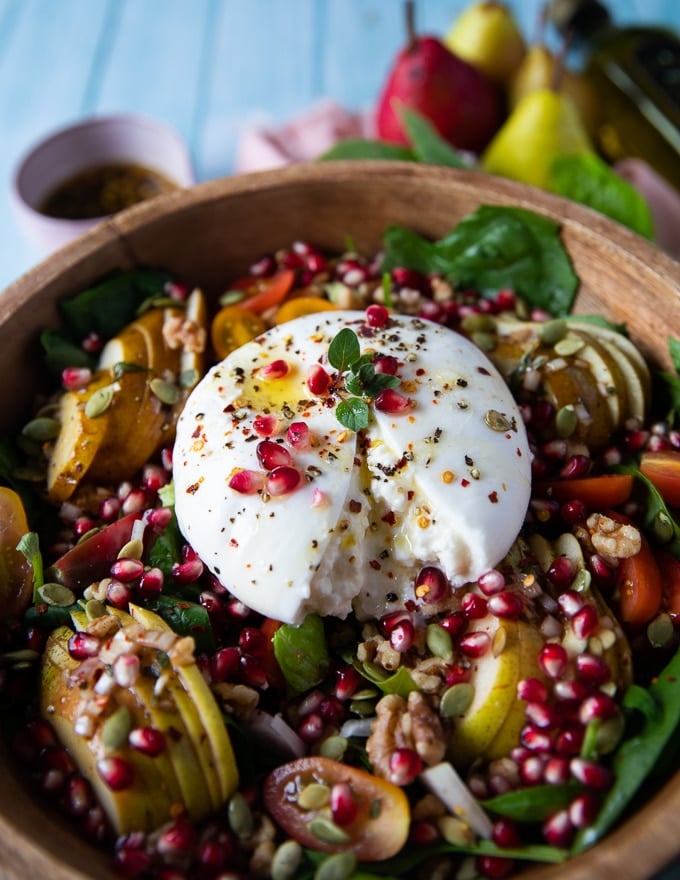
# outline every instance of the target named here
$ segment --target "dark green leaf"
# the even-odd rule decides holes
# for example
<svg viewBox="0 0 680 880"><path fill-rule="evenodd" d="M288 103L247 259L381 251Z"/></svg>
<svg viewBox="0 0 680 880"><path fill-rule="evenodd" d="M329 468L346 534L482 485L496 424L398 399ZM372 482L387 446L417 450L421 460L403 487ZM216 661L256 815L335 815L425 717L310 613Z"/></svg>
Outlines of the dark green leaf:
<svg viewBox="0 0 680 880"><path fill-rule="evenodd" d="M71 341L63 330L48 328L41 333L40 342L45 354L45 363L49 371L56 376L60 376L66 367L86 367L93 368L95 364L95 359L89 355L78 345Z"/></svg>
<svg viewBox="0 0 680 880"><path fill-rule="evenodd" d="M627 337L628 335L628 329L626 323L616 323L611 321L602 315L598 314L579 314L572 317L575 321L582 322L603 327L611 330Z"/></svg>
<svg viewBox="0 0 680 880"><path fill-rule="evenodd" d="M377 373L370 382L366 384L365 390L365 394L372 398L376 397L384 390L388 388L394 388L401 384L399 377L393 375L381 373Z"/></svg>
<svg viewBox="0 0 680 880"><path fill-rule="evenodd" d="M300 625L283 624L275 633L273 639L274 654L288 685L296 693L302 693L319 684L324 680L328 672L330 661L327 647L323 620L317 614L309 614Z"/></svg>
<svg viewBox="0 0 680 880"><path fill-rule="evenodd" d="M355 432L368 427L370 413L368 404L362 399L356 397L352 397L340 402L336 408L336 416L339 422L345 427Z"/></svg>
<svg viewBox="0 0 680 880"><path fill-rule="evenodd" d="M212 653L214 649L214 642L210 618L205 608L196 602L189 601L177 596L163 594L153 599L143 602L144 606L158 614L176 633L193 637L196 644L196 653Z"/></svg>
<svg viewBox="0 0 680 880"><path fill-rule="evenodd" d="M59 626L67 626L72 627L71 613L77 611L82 611L82 607L77 603L67 607L39 603L28 608L23 619L24 624L28 626L35 626L39 628L51 631Z"/></svg>
<svg viewBox="0 0 680 880"><path fill-rule="evenodd" d="M668 350L674 367L677 373L680 373L680 341L672 337L668 337Z"/></svg>
<svg viewBox="0 0 680 880"><path fill-rule="evenodd" d="M680 651L648 687L647 692L652 701L640 698L638 686L633 686L624 694L623 707L643 720L637 734L624 739L613 757L614 783L607 795L596 821L589 827L578 834L573 847L574 852L579 852L593 844L605 834L633 801L639 789L653 771L667 744L677 735L680 724Z"/></svg>
<svg viewBox="0 0 680 880"><path fill-rule="evenodd" d="M578 286L578 280L568 255L561 241L557 224L531 211L513 207L483 206L465 218L446 236L438 242L431 243L412 232L398 227L390 227L385 236L384 272L401 265L426 273L440 273L456 286L473 287L486 296L493 296L502 288L513 288L534 307L539 307L555 315L564 315L570 311Z"/></svg>
<svg viewBox="0 0 680 880"><path fill-rule="evenodd" d="M558 194L588 206L630 228L639 234L649 239L654 238L654 226L651 212L645 200L633 186L622 178L605 162L594 153L584 152L583 153L559 156L554 161L551 168L551 189Z"/></svg>
<svg viewBox="0 0 680 880"><path fill-rule="evenodd" d="M680 377L668 372L662 371L656 374L659 381L659 387L662 387L669 399L669 404L676 419L680 411Z"/></svg>
<svg viewBox="0 0 680 880"><path fill-rule="evenodd" d="M334 160L360 160L364 159L375 160L390 160L413 161L415 157L413 152L407 148L375 140L357 138L341 140L318 158L323 161Z"/></svg>
<svg viewBox="0 0 680 880"><path fill-rule="evenodd" d="M630 474L636 478L638 493L642 492L644 503L644 511L642 523L645 530L653 541L656 535L655 525L660 518L667 524L670 539L663 542L664 548L680 558L680 526L673 517L662 496L654 484L633 465L624 465L614 469L618 472Z"/></svg>
<svg viewBox="0 0 680 880"><path fill-rule="evenodd" d="M577 794L582 791L582 787L576 783L568 783L561 785L540 785L514 790L498 796L482 801L482 806L491 812L521 822L541 822L557 811L568 806Z"/></svg>
<svg viewBox="0 0 680 880"><path fill-rule="evenodd" d="M173 511L173 516L169 524L155 540L148 551L146 559L150 567L158 567L163 573L165 577L170 578L173 565L181 560L181 550L184 540L179 529L176 518Z"/></svg>
<svg viewBox="0 0 680 880"><path fill-rule="evenodd" d="M335 368L342 373L348 369L359 359L361 353L359 341L355 332L349 328L345 327L338 332L331 342L328 351L328 359L330 364Z"/></svg>
<svg viewBox="0 0 680 880"><path fill-rule="evenodd" d="M398 111L404 125L416 159L420 162L463 169L470 167L470 163L455 149L448 142L443 139L437 130L427 118L413 110L402 106Z"/></svg>

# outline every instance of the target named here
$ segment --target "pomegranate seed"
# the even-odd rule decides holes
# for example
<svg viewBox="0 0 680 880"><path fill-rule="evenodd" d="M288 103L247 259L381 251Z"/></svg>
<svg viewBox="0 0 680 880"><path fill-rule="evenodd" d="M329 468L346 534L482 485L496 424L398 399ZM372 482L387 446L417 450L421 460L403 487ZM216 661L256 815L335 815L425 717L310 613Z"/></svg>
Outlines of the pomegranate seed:
<svg viewBox="0 0 680 880"><path fill-rule="evenodd" d="M515 848L521 845L521 838L519 831L515 822L507 818L502 818L493 823L491 838L494 843L499 847L504 848Z"/></svg>
<svg viewBox="0 0 680 880"><path fill-rule="evenodd" d="M325 727L325 723L320 713L312 712L302 718L298 726L297 733L304 742L311 743L318 741L322 737Z"/></svg>
<svg viewBox="0 0 680 880"><path fill-rule="evenodd" d="M555 785L567 783L571 777L569 762L565 756L557 756L550 757L544 768L544 778L546 783Z"/></svg>
<svg viewBox="0 0 680 880"><path fill-rule="evenodd" d="M267 646L268 640L264 633L258 627L244 627L239 634L239 646L243 651L256 655L263 651Z"/></svg>
<svg viewBox="0 0 680 880"><path fill-rule="evenodd" d="M487 602L487 606L489 613L499 618L515 620L520 617L524 609L524 604L522 598L518 593L510 591L503 591L490 597Z"/></svg>
<svg viewBox="0 0 680 880"><path fill-rule="evenodd" d="M570 560L565 556L559 556L552 561L546 573L549 580L556 588L562 590L568 588L572 582L574 577L574 569Z"/></svg>
<svg viewBox="0 0 680 880"><path fill-rule="evenodd" d="M306 694L298 706L298 714L300 718L308 715L311 713L318 713L325 698L324 692L319 689L314 689Z"/></svg>
<svg viewBox="0 0 680 880"><path fill-rule="evenodd" d="M648 442L650 435L648 431L644 430L628 431L623 438L624 448L630 452L637 452L642 451Z"/></svg>
<svg viewBox="0 0 680 880"><path fill-rule="evenodd" d="M558 755L570 757L576 755L580 752L583 743L584 735L583 727L570 726L565 728L558 733L555 742L555 751Z"/></svg>
<svg viewBox="0 0 680 880"><path fill-rule="evenodd" d="M70 814L74 816L82 816L89 810L93 803L93 796L90 784L85 778L79 775L74 775L68 780L66 788L67 807Z"/></svg>
<svg viewBox="0 0 680 880"><path fill-rule="evenodd" d="M574 479L584 477L589 473L591 465L591 459L587 456L581 454L577 454L569 457L560 471L560 477L564 479Z"/></svg>
<svg viewBox="0 0 680 880"><path fill-rule="evenodd" d="M132 513L144 511L148 504L148 498L146 492L140 488L131 491L124 500L121 505L121 512L125 515Z"/></svg>
<svg viewBox="0 0 680 880"><path fill-rule="evenodd" d="M239 600L232 600L227 603L226 609L229 615L238 621L243 621L249 618L253 613L251 609Z"/></svg>
<svg viewBox="0 0 680 880"><path fill-rule="evenodd" d="M581 501L577 499L573 499L562 504L560 510L560 514L565 522L570 525L575 525L584 522L588 514L588 510L585 504Z"/></svg>
<svg viewBox="0 0 680 880"><path fill-rule="evenodd" d="M171 571L171 575L174 582L178 584L185 585L193 583L199 579L203 573L204 569L203 562L198 558L192 558L180 563L173 564Z"/></svg>
<svg viewBox="0 0 680 880"><path fill-rule="evenodd" d="M530 422L533 426L540 428L545 428L553 424L555 413L555 407L548 401L541 401L532 407ZM566 453L566 441L559 441L565 443L565 455Z"/></svg>
<svg viewBox="0 0 680 880"><path fill-rule="evenodd" d="M141 481L143 488L150 492L156 493L168 483L169 479L169 475L166 469L160 465L148 464L143 469Z"/></svg>
<svg viewBox="0 0 680 880"><path fill-rule="evenodd" d="M518 697L523 700L529 702L547 702L548 696L548 689L544 682L537 678L527 678L519 681L517 689Z"/></svg>
<svg viewBox="0 0 680 880"><path fill-rule="evenodd" d="M356 264L344 272L341 277L342 282L349 287L357 287L367 281L369 277L369 273L366 267Z"/></svg>
<svg viewBox="0 0 680 880"><path fill-rule="evenodd" d="M478 594L474 593L468 593L463 596L461 603L461 609L463 613L468 620L478 620L487 616L487 600Z"/></svg>
<svg viewBox="0 0 680 880"><path fill-rule="evenodd" d="M73 524L73 532L75 537L79 538L86 534L93 529L96 528L96 522L88 517L78 517Z"/></svg>
<svg viewBox="0 0 680 880"><path fill-rule="evenodd" d="M67 367L62 372L61 380L63 389L73 391L81 390L87 387L91 380L92 376L92 371L86 367Z"/></svg>
<svg viewBox="0 0 680 880"><path fill-rule="evenodd" d="M358 813L358 809L349 784L343 782L333 784L330 797L330 805L333 821L340 826L345 826L351 824L356 818Z"/></svg>
<svg viewBox="0 0 680 880"><path fill-rule="evenodd" d="M489 649L491 645L491 639L487 632L481 631L472 631L462 636L459 641L459 649L466 657L477 658L483 656Z"/></svg>
<svg viewBox="0 0 680 880"><path fill-rule="evenodd" d="M568 618L573 618L575 614L579 612L584 606L584 600L581 594L574 590L567 590L558 596L558 603L564 615Z"/></svg>
<svg viewBox="0 0 680 880"><path fill-rule="evenodd" d="M468 625L468 618L460 610L447 615L439 619L439 625L445 629L454 637L463 633L466 629Z"/></svg>
<svg viewBox="0 0 680 880"><path fill-rule="evenodd" d="M99 760L97 767L98 773L111 790L116 791L121 791L130 788L134 780L134 774L132 766L122 758L115 756L108 756Z"/></svg>
<svg viewBox="0 0 680 880"><path fill-rule="evenodd" d="M576 780L589 787L600 790L608 788L611 784L613 777L612 773L609 769L598 763L576 756L571 759L570 764L570 768L572 775Z"/></svg>
<svg viewBox="0 0 680 880"><path fill-rule="evenodd" d="M565 680L555 682L553 689L554 696L561 701L580 701L584 699L588 692L588 688L582 681L572 680Z"/></svg>
<svg viewBox="0 0 680 880"><path fill-rule="evenodd" d="M97 803L87 811L84 817L82 817L80 826L88 839L94 842L100 843L104 840L108 833L108 828L105 816L102 808Z"/></svg>
<svg viewBox="0 0 680 880"><path fill-rule="evenodd" d="M125 584L118 580L110 579L107 585L106 592L106 600L110 604L119 609L127 609L133 598L133 593L131 587L127 584Z"/></svg>
<svg viewBox="0 0 680 880"><path fill-rule="evenodd" d="M390 375L397 375L399 368L399 361L394 356L388 355L378 355L374 358L373 365L376 373L380 373Z"/></svg>
<svg viewBox="0 0 680 880"><path fill-rule="evenodd" d="M286 437L289 444L297 450L307 450L311 445L311 435L308 425L304 422L294 422L289 426Z"/></svg>
<svg viewBox="0 0 680 880"><path fill-rule="evenodd" d="M302 480L301 474L296 468L289 466L280 466L274 468L269 475L266 482L266 486L268 493L272 496L280 496L288 494L294 491L298 488Z"/></svg>
<svg viewBox="0 0 680 880"><path fill-rule="evenodd" d="M226 864L228 855L227 850L218 840L204 840L199 846L197 856L202 872L207 872L208 876L212 877L219 873Z"/></svg>
<svg viewBox="0 0 680 880"><path fill-rule="evenodd" d="M470 669L457 664L446 666L445 677L445 682L448 687L463 682L469 682L471 675Z"/></svg>
<svg viewBox="0 0 680 880"><path fill-rule="evenodd" d="M154 598L162 593L164 582L164 575L162 570L158 566L145 570L139 581L138 587L140 594L146 598Z"/></svg>
<svg viewBox="0 0 680 880"><path fill-rule="evenodd" d="M392 279L397 287L404 287L423 292L428 292L430 285L427 276L415 270L403 267L396 267L391 271Z"/></svg>
<svg viewBox="0 0 680 880"><path fill-rule="evenodd" d="M379 623L382 634L386 637L388 637L393 628L402 621L411 619L409 612L404 609L400 609L400 610L389 613L385 615L380 619Z"/></svg>
<svg viewBox="0 0 680 880"><path fill-rule="evenodd" d="M128 738L129 743L131 747L140 752L151 757L155 757L161 754L166 748L166 743L164 734L159 730L150 726L140 728L136 728L131 731Z"/></svg>
<svg viewBox="0 0 680 880"><path fill-rule="evenodd" d="M389 640L392 647L398 652L403 653L407 651L412 647L415 635L415 630L412 622L405 618L395 625L391 630L389 634Z"/></svg>
<svg viewBox="0 0 680 880"><path fill-rule="evenodd" d="M616 704L610 696L601 691L586 698L581 705L579 712L579 719L583 725L587 725L591 722L597 720L603 720L611 717L617 710Z"/></svg>
<svg viewBox="0 0 680 880"><path fill-rule="evenodd" d="M555 813L546 820L542 827L542 833L544 838L549 845L559 848L566 848L571 842L573 837L574 829L569 816L568 810L564 809Z"/></svg>
<svg viewBox="0 0 680 880"><path fill-rule="evenodd" d="M415 750L403 747L392 751L389 758L389 777L390 781L397 785L402 786L410 784L418 775L422 768L422 760Z"/></svg>
<svg viewBox="0 0 680 880"><path fill-rule="evenodd" d="M566 650L562 645L550 642L543 646L538 655L538 663L541 670L551 679L557 679L561 677L568 663L568 656Z"/></svg>
<svg viewBox="0 0 680 880"><path fill-rule="evenodd" d="M140 578L144 571L144 563L139 559L123 557L116 560L112 565L110 571L111 577L119 580L127 584Z"/></svg>
<svg viewBox="0 0 680 880"><path fill-rule="evenodd" d="M328 391L331 381L331 377L322 366L318 364L314 364L309 369L307 376L307 384L311 393L315 395L323 395Z"/></svg>
<svg viewBox="0 0 680 880"><path fill-rule="evenodd" d="M392 388L386 388L374 400L375 407L378 411L393 415L403 414L411 410L412 403L409 398Z"/></svg>
<svg viewBox="0 0 680 880"><path fill-rule="evenodd" d="M337 669L335 683L335 695L338 700L344 701L350 699L359 688L362 682L361 676L353 666L348 665Z"/></svg>
<svg viewBox="0 0 680 880"><path fill-rule="evenodd" d="M249 267L249 274L259 278L271 276L276 271L277 267L276 261L272 255L266 255L258 260Z"/></svg>
<svg viewBox="0 0 680 880"><path fill-rule="evenodd" d="M611 676L611 671L606 661L601 657L587 653L576 655L575 662L575 669L577 677L585 684L598 687L610 680Z"/></svg>
<svg viewBox="0 0 680 880"><path fill-rule="evenodd" d="M339 726L344 717L344 708L340 700L332 696L326 696L319 705L319 712L326 723Z"/></svg>
<svg viewBox="0 0 680 880"><path fill-rule="evenodd" d="M532 751L546 753L552 750L553 737L547 732L532 724L524 726L520 734L520 744Z"/></svg>
<svg viewBox="0 0 680 880"><path fill-rule="evenodd" d="M600 799L596 793L592 792L584 792L574 798L569 807L569 817L571 822L575 828L585 828L592 824L596 818L600 807Z"/></svg>
<svg viewBox="0 0 680 880"><path fill-rule="evenodd" d="M29 738L31 744L35 749L39 751L46 747L57 745L57 740L54 732L51 726L46 722L42 720L33 720L26 726L25 731Z"/></svg>
<svg viewBox="0 0 680 880"><path fill-rule="evenodd" d="M99 516L105 523L110 523L118 519L121 509L121 503L116 497L109 497L111 498L104 499L100 505Z"/></svg>
<svg viewBox="0 0 680 880"><path fill-rule="evenodd" d="M76 660L84 660L91 657L96 657L99 653L101 646L100 640L94 635L84 632L75 632L69 639L67 647L71 657Z"/></svg>
<svg viewBox="0 0 680 880"><path fill-rule="evenodd" d="M590 570L600 585L605 586L613 585L616 577L615 569L605 562L599 554L592 554L588 560Z"/></svg>
<svg viewBox="0 0 680 880"><path fill-rule="evenodd" d="M599 624L599 615L594 605L587 604L579 611L574 616L571 621L573 631L577 637L583 639L587 638L595 632Z"/></svg>
<svg viewBox="0 0 680 880"><path fill-rule="evenodd" d="M566 458L568 448L567 441L563 439L555 439L544 444L541 449L541 452L544 457L551 461L560 461Z"/></svg>
<svg viewBox="0 0 680 880"><path fill-rule="evenodd" d="M188 298L190 290L188 285L173 281L169 281L164 286L164 292L171 298L182 303Z"/></svg>
<svg viewBox="0 0 680 880"><path fill-rule="evenodd" d="M194 827L188 820L182 819L178 819L159 836L156 846L159 854L165 857L173 857L187 855L192 853L196 844L196 831Z"/></svg>
<svg viewBox="0 0 680 880"><path fill-rule="evenodd" d="M278 432L279 427L279 423L276 417L270 414L264 415L257 415L253 421L253 429L258 436L265 438L273 436Z"/></svg>
<svg viewBox="0 0 680 880"><path fill-rule="evenodd" d="M499 290L496 296L496 304L499 310L504 311L509 311L514 309L516 305L517 299L515 291L506 288L506 289Z"/></svg>
<svg viewBox="0 0 680 880"><path fill-rule="evenodd" d="M287 362L282 359L276 359L263 367L260 372L264 379L277 380L282 378L287 375L289 368Z"/></svg>
<svg viewBox="0 0 680 880"><path fill-rule="evenodd" d="M411 823L408 841L415 846L427 846L440 841L439 831L434 823L426 820L416 820Z"/></svg>
<svg viewBox="0 0 680 880"><path fill-rule="evenodd" d="M254 494L262 490L265 484L265 475L260 472L248 469L243 469L233 474L228 482L228 486L232 489L242 494Z"/></svg>
<svg viewBox="0 0 680 880"><path fill-rule="evenodd" d="M102 350L103 342L99 334L92 330L81 342L81 346L83 350L90 354L95 354Z"/></svg>
<svg viewBox="0 0 680 880"><path fill-rule="evenodd" d="M370 327L380 329L385 327L389 320L389 311L384 305L378 304L371 304L366 308L365 315L366 324Z"/></svg>
<svg viewBox="0 0 680 880"><path fill-rule="evenodd" d="M257 444L256 452L258 460L261 466L268 470L272 470L277 467L290 465L293 461L290 453L284 446L266 438Z"/></svg>
<svg viewBox="0 0 680 880"><path fill-rule="evenodd" d="M421 600L426 603L437 603L447 598L450 592L450 585L448 580L441 570L432 566L427 566L422 568L416 578L415 585L415 592L416 598Z"/></svg>
<svg viewBox="0 0 680 880"><path fill-rule="evenodd" d="M152 861L151 856L142 849L135 849L124 847L117 850L115 854L114 861L115 870L118 875L129 880L138 877L146 872L151 866Z"/></svg>
<svg viewBox="0 0 680 880"><path fill-rule="evenodd" d="M240 671L244 683L252 687L262 689L266 688L268 684L266 672L260 660L252 655L248 654L243 654L240 658Z"/></svg>
<svg viewBox="0 0 680 880"><path fill-rule="evenodd" d="M546 761L542 755L531 754L519 763L520 778L525 785L536 785L541 784L544 780L544 772Z"/></svg>
<svg viewBox="0 0 680 880"><path fill-rule="evenodd" d="M145 511L144 518L148 525L155 531L162 532L170 523L173 516L173 512L172 508L166 507L159 507Z"/></svg>
<svg viewBox="0 0 680 880"><path fill-rule="evenodd" d="M162 467L163 466L166 471L172 471L173 465L173 449L170 447L163 447L160 454Z"/></svg>
<svg viewBox="0 0 680 880"><path fill-rule="evenodd" d="M475 867L482 877L492 880L499 880L509 875L516 865L513 859L499 856L480 855L475 858Z"/></svg>
<svg viewBox="0 0 680 880"><path fill-rule="evenodd" d="M241 656L239 649L235 647L226 647L220 649L212 655L210 663L211 676L214 682L234 681L237 678L240 666Z"/></svg>
<svg viewBox="0 0 680 880"><path fill-rule="evenodd" d="M525 708L525 714L527 719L533 726L542 730L549 730L557 727L560 720L559 712L552 706L544 702L528 702Z"/></svg>
<svg viewBox="0 0 680 880"><path fill-rule="evenodd" d="M477 581L479 588L484 595L488 597L503 591L505 587L505 578L503 574L496 569L491 569L483 574Z"/></svg>

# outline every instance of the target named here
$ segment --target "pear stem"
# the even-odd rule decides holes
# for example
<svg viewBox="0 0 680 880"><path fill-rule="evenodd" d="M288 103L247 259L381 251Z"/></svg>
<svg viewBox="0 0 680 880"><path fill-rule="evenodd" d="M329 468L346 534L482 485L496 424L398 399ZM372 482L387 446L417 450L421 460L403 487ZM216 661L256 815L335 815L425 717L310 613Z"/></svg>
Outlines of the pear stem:
<svg viewBox="0 0 680 880"><path fill-rule="evenodd" d="M415 24L415 0L406 0L405 5L405 14L407 38L406 50L410 52L416 47L417 39Z"/></svg>

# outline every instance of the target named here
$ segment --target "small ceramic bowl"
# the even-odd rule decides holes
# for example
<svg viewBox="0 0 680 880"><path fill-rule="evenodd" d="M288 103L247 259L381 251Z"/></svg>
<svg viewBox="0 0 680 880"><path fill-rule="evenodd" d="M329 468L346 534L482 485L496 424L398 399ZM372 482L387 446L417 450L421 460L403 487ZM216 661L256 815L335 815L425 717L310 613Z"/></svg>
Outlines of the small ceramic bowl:
<svg viewBox="0 0 680 880"><path fill-rule="evenodd" d="M21 228L39 255L44 256L85 232L108 215L105 211L100 216L77 219L49 216L45 211L46 200L59 187L92 169L123 165L141 167L156 173L168 183L179 188L191 185L195 180L191 157L186 144L175 130L165 123L148 117L135 115L116 115L90 118L57 131L38 142L20 160L12 181L11 196L16 215Z"/></svg>

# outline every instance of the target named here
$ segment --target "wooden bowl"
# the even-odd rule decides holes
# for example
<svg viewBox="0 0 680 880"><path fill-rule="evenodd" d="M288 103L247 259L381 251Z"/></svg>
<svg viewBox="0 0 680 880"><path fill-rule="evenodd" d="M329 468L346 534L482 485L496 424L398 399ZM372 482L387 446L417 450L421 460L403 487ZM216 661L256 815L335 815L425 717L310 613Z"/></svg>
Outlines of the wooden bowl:
<svg viewBox="0 0 680 880"><path fill-rule="evenodd" d="M210 182L144 203L110 219L34 268L0 296L0 370L3 380L0 431L21 424L40 380L38 334L41 329L58 323L57 302L114 270L143 265L169 269L182 279L215 294L260 255L304 238L324 248L341 250L349 234L361 251L374 252L388 223L407 225L425 235L439 237L481 204L512 205L532 209L562 224L563 238L581 282L577 311L597 312L628 324L631 335L648 357L667 367L667 335L680 335L680 265L637 236L589 210L531 188L484 175L406 163L342 162L310 165ZM8 754L0 746L0 878L7 880L43 876L54 880L113 879L106 857L71 832L67 823L28 793ZM596 847L561 866L531 868L522 875L540 880L585 880L620 877L643 880L680 854L676 817L680 809L680 777L677 773L651 802Z"/></svg>

